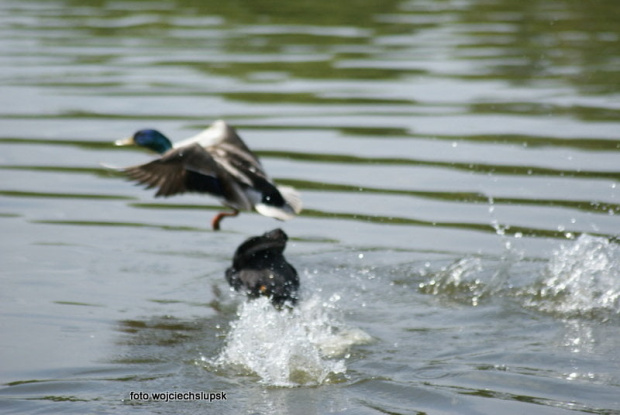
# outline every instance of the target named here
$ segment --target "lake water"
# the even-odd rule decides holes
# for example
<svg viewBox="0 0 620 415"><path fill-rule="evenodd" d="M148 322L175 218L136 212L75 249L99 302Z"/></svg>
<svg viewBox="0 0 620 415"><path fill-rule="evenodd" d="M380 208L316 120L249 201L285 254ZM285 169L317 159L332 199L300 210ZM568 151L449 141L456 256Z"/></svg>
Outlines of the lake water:
<svg viewBox="0 0 620 415"><path fill-rule="evenodd" d="M0 5L0 229L2 290L0 297L0 413L109 413L328 414L620 414L620 48L620 2L480 0L237 1L220 2L176 1L4 0ZM126 166L145 162L153 157L142 150L114 147L113 142L143 128L157 128L176 141L195 134L219 118L233 124L278 183L295 186L302 194L305 209L299 218L284 223L249 212L223 221L220 233L210 230L210 218L220 209L216 200L197 194L160 199L101 165ZM281 226L290 237L285 255L301 274L302 300L295 311L278 313L265 301L248 302L228 288L223 276L236 248L244 239ZM227 399L162 402L139 395L164 392L224 393Z"/></svg>

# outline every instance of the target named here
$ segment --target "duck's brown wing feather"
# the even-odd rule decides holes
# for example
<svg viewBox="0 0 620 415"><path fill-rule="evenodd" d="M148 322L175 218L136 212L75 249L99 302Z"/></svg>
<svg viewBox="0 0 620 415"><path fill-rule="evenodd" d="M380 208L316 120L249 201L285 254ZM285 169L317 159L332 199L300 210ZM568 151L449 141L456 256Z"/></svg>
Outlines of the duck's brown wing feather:
<svg viewBox="0 0 620 415"><path fill-rule="evenodd" d="M195 192L210 193L216 196L225 197L232 191L223 182L226 175L213 159L213 157L198 144L194 144L185 147L171 150L162 155L162 157L145 164L129 167L124 170L128 177L150 188L158 188L156 195L165 197L188 192Z"/></svg>

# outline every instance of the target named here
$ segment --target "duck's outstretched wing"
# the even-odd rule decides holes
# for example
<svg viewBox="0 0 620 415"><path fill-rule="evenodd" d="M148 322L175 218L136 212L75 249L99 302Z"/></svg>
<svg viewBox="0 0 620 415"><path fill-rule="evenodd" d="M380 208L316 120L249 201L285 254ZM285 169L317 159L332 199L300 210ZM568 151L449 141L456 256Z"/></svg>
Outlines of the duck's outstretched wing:
<svg viewBox="0 0 620 415"><path fill-rule="evenodd" d="M240 182L253 188L256 180L269 180L258 158L247 146L239 136L234 128L230 126L222 120L217 120L211 126L200 133L194 136L174 144L174 149L182 149L197 144L205 149L212 157L215 162L223 168Z"/></svg>
<svg viewBox="0 0 620 415"><path fill-rule="evenodd" d="M170 150L160 158L145 164L135 166L124 169L129 178L147 186L147 188L157 188L156 197L166 197L187 192L209 193L214 196L224 199L226 203L237 209L244 210L249 210L253 207L239 185L235 183L232 177L217 164L211 155L202 147L196 143L187 146Z"/></svg>
<svg viewBox="0 0 620 415"><path fill-rule="evenodd" d="M147 186L147 188L158 188L156 195L165 197L192 191L204 191L217 195L222 193L217 178L217 167L211 156L199 146L195 144L184 148L171 150L165 153L162 157L145 164L129 167L123 170L129 178Z"/></svg>
<svg viewBox="0 0 620 415"><path fill-rule="evenodd" d="M235 129L222 120L217 120L210 126L198 134L174 144L174 148L181 148L196 143L205 148L216 147L221 146L231 148L235 148L249 156L252 161L252 163L260 165L260 163L258 159L247 146L237 133Z"/></svg>
<svg viewBox="0 0 620 415"><path fill-rule="evenodd" d="M239 181L251 187L256 187L256 182L266 181L270 181L257 156L252 152L238 135L234 129L222 121L217 121L214 126L220 123L219 136L219 140L204 148L211 154L216 162L225 169Z"/></svg>

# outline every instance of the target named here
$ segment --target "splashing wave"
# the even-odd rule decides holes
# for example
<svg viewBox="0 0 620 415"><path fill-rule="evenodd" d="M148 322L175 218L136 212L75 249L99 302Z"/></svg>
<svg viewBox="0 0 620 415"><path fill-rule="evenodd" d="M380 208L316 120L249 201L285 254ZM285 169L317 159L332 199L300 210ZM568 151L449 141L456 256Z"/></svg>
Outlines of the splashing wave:
<svg viewBox="0 0 620 415"><path fill-rule="evenodd" d="M467 257L458 260L426 276L426 280L418 284L419 292L447 298L451 301L476 306L486 299L502 297L517 297L526 308L563 317L577 317L603 319L613 316L620 316L620 245L605 238L585 234L554 250L541 268L538 262L523 261L520 253L510 246L499 260Z"/></svg>
<svg viewBox="0 0 620 415"><path fill-rule="evenodd" d="M238 313L239 319L231 323L231 330L227 337L227 342L220 354L212 363L219 367L236 366L259 376L262 383L274 386L292 387L304 385L316 385L338 381L346 372L345 360L341 358L350 346L369 342L371 336L358 329L347 328L337 317L333 299L327 302L322 301L316 295L298 304L297 308L280 312L274 309L266 298L261 298L241 304Z"/></svg>
<svg viewBox="0 0 620 415"><path fill-rule="evenodd" d="M604 238L587 235L582 235L570 245L562 246L554 252L544 272L540 283L528 290L529 298L526 302L527 306L534 307L544 312L557 313L566 316L609 314L620 315L620 247Z"/></svg>
<svg viewBox="0 0 620 415"><path fill-rule="evenodd" d="M473 258L465 257L434 273L431 278L427 281L420 283L418 287L421 293L435 295L446 295L456 301L462 301L476 306L479 298L485 290L485 283L475 276L483 270L482 261L478 258Z"/></svg>

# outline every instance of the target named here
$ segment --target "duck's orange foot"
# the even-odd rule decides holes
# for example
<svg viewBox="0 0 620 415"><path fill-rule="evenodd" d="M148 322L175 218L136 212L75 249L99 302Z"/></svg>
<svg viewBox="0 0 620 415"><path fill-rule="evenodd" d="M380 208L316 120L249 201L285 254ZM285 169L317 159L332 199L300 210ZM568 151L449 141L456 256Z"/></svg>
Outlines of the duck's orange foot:
<svg viewBox="0 0 620 415"><path fill-rule="evenodd" d="M236 210L231 211L233 212L221 212L216 215L212 220L211 225L212 225L212 229L216 231L221 229L220 228L220 223L224 217L233 217L238 215L240 211Z"/></svg>

